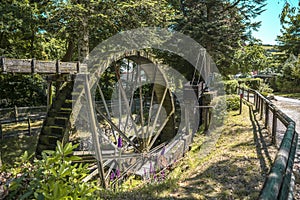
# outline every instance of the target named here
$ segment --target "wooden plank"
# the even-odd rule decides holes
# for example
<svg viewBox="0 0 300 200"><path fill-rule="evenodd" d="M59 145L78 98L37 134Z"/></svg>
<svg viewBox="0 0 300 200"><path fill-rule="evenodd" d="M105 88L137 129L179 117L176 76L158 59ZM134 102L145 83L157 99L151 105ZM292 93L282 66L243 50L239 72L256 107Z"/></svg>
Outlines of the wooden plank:
<svg viewBox="0 0 300 200"><path fill-rule="evenodd" d="M56 73L56 62L54 61L43 61L37 60L36 63L36 73Z"/></svg>
<svg viewBox="0 0 300 200"><path fill-rule="evenodd" d="M31 68L31 64L32 60L30 59L10 59L6 58L5 63L6 68L6 72L15 73L31 73L32 69Z"/></svg>
<svg viewBox="0 0 300 200"><path fill-rule="evenodd" d="M75 74L79 72L86 72L87 70L87 64L82 64L78 62L70 62L50 61L46 61L31 59L13 59L9 58L1 57L1 61L0 63L1 67L0 72L5 73L33 73L54 74Z"/></svg>

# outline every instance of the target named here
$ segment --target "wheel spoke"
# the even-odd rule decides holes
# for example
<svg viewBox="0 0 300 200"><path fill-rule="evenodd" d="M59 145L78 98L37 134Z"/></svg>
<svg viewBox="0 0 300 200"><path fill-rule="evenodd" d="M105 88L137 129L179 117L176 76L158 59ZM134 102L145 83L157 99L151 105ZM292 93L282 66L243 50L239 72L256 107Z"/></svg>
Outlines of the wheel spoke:
<svg viewBox="0 0 300 200"><path fill-rule="evenodd" d="M140 152L140 151L136 145L120 130L113 122L109 119L97 108L96 107L96 111L112 126L112 128L114 128L122 137L123 138L129 143L139 152Z"/></svg>
<svg viewBox="0 0 300 200"><path fill-rule="evenodd" d="M106 101L104 97L104 95L100 86L98 82L97 85L101 98L102 101L104 105L106 113L107 113L108 119L112 120L111 119L111 117ZM111 128L115 141L117 141L117 137L114 130L112 129Z"/></svg>
<svg viewBox="0 0 300 200"><path fill-rule="evenodd" d="M159 107L154 120L152 129L149 135L148 142L147 141L148 146L149 146L151 138L155 130L157 121L160 114L160 113L162 106L162 105L164 101L168 90L166 86L163 96L159 105ZM156 137L158 137L157 135Z"/></svg>

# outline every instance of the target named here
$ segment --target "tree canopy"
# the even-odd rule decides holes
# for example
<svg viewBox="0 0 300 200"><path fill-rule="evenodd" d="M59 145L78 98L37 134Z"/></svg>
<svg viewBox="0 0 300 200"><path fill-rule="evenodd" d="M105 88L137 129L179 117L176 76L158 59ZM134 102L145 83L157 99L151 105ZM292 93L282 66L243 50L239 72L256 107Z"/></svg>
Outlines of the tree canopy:
<svg viewBox="0 0 300 200"><path fill-rule="evenodd" d="M287 1L282 11L281 16L282 29L281 30L281 35L277 38L279 42L279 48L280 50L285 52L288 57L290 53L291 54L298 55L300 54L300 1L298 7L294 7L290 5Z"/></svg>

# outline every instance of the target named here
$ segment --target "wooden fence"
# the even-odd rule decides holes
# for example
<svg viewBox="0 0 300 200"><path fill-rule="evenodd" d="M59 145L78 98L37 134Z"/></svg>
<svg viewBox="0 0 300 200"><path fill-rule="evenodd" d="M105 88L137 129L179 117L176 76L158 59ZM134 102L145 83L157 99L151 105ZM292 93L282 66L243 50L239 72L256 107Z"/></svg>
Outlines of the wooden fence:
<svg viewBox="0 0 300 200"><path fill-rule="evenodd" d="M2 139L7 136L11 136L11 134L4 134L3 131L3 125L10 124L23 123L27 123L27 126L26 131L28 131L28 134L31 135L31 123L32 121L41 120L45 119L47 114L47 108L46 106L32 107L16 107L12 108L4 108L0 109L0 139ZM17 134L12 134L15 135Z"/></svg>
<svg viewBox="0 0 300 200"><path fill-rule="evenodd" d="M266 127L270 130L272 137L272 144L279 146L278 153L277 151L276 157L269 174L265 182L262 190L260 194L259 199L266 199L270 200L279 199L285 200L286 199L293 199L293 188L292 179L293 167L296 150L298 139L298 134L295 130L295 123L293 120L280 110L269 100L257 91L252 89L238 88L238 93L241 94L241 97L249 102L253 103L261 119L263 119ZM280 144L277 140L277 136L280 132L284 134ZM279 124L284 126L285 130L283 131Z"/></svg>

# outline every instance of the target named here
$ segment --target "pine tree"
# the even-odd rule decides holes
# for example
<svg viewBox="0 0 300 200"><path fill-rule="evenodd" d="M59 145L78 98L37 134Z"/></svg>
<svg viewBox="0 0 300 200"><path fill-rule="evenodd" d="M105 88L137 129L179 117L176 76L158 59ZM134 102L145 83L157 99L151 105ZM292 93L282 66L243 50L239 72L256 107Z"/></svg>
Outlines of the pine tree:
<svg viewBox="0 0 300 200"><path fill-rule="evenodd" d="M290 54L294 54L296 56L300 54L300 3L299 1L299 5L297 8L293 7L288 3L286 3L281 15L281 22L282 24L281 35L277 37L277 38L279 42L279 48L280 50L285 52L288 57Z"/></svg>

